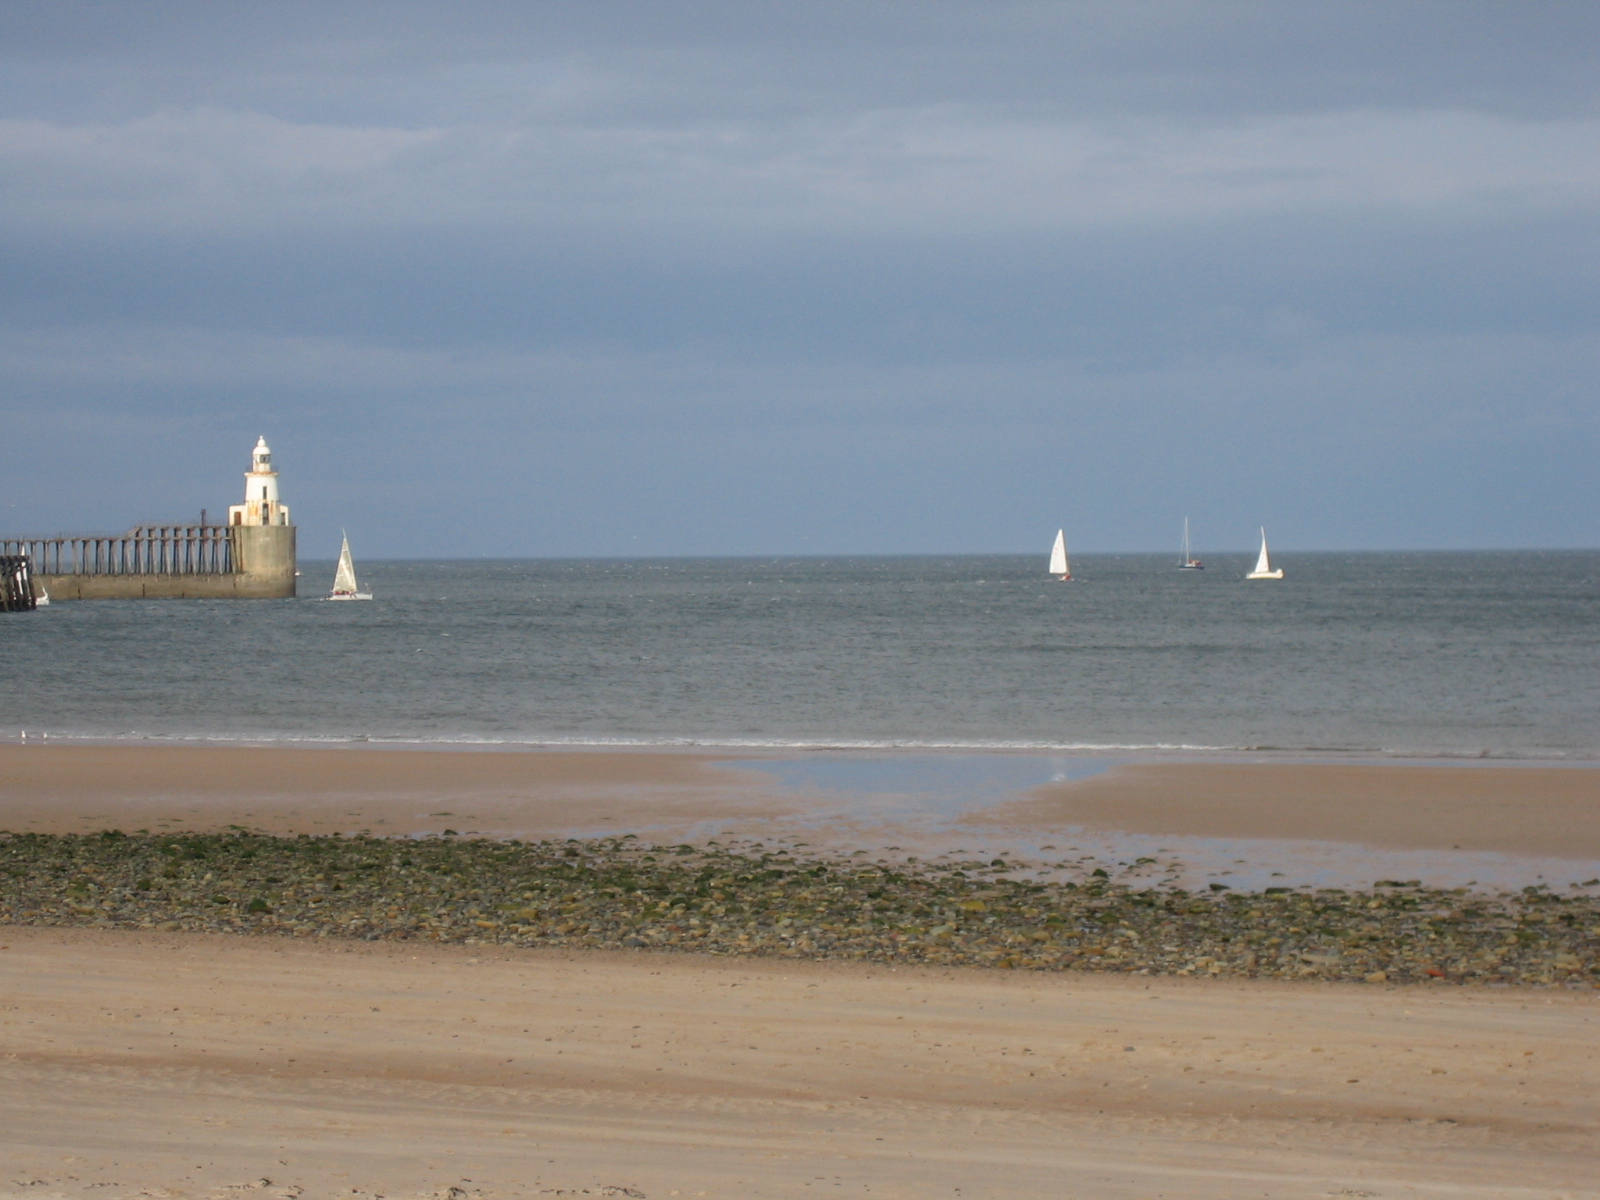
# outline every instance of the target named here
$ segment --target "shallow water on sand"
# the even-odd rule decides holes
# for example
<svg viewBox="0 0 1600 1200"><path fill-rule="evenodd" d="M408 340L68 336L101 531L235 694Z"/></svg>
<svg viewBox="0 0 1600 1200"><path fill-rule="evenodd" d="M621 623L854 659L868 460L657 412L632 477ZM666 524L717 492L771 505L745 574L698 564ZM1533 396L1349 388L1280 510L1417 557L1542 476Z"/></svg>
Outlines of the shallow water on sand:
<svg viewBox="0 0 1600 1200"><path fill-rule="evenodd" d="M777 788L803 802L795 815L761 825L760 836L817 850L884 856L893 861L911 855L930 862L964 861L1000 869L997 874L1080 882L1102 869L1111 881L1141 888L1153 885L1257 891L1267 888L1367 888L1382 880L1408 880L1436 888L1470 887L1487 892L1545 885L1578 895L1600 891L1600 861L1484 851L1399 849L1321 840L1151 834L1079 827L1045 830L964 823L1043 784L1087 779L1112 768L1118 760L1096 756L1066 757L1028 753L919 755L901 752L893 755L833 754L791 759L736 760L724 766L771 776ZM729 832L726 819L701 822L688 836L704 839Z"/></svg>
<svg viewBox="0 0 1600 1200"><path fill-rule="evenodd" d="M316 600L81 602L0 618L0 728L61 736L583 744L1019 748L1135 753L1170 748L1441 756L1596 758L1600 748L1600 553L1283 554L1283 582L1244 583L1245 560L1212 559L1205 573L1177 573L1169 556L1088 557L1075 563L1076 582L1055 584L1034 557L368 563L362 574L373 603L327 605ZM305 564L304 591L319 592L333 565Z"/></svg>
<svg viewBox="0 0 1600 1200"><path fill-rule="evenodd" d="M886 756L854 754L811 755L805 758L737 760L725 765L743 771L754 770L773 777L782 790L817 796L824 807L843 804L852 811L888 821L908 816L956 818L984 810L998 802L1018 798L1032 788L1049 783L1085 779L1109 769L1117 760L1090 756L1051 756L1020 752L1001 754L923 753L901 752Z"/></svg>

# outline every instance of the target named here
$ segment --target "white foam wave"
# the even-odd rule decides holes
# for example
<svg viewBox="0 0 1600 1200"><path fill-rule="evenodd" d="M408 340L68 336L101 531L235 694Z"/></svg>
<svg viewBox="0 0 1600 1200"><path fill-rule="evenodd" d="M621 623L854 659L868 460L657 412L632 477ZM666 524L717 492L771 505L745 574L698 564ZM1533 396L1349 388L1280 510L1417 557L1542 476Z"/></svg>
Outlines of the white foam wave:
<svg viewBox="0 0 1600 1200"><path fill-rule="evenodd" d="M370 746L429 749L471 748L617 750L677 749L706 751L883 753L918 752L1155 755L1245 755L1355 759L1587 763L1596 759L1584 753L1429 749L1315 745L1239 745L1175 742L1077 742L1018 739L939 739L887 738L871 739L759 738L617 735L498 736L471 734L425 736L391 735L265 733L28 731L28 740L114 744Z"/></svg>

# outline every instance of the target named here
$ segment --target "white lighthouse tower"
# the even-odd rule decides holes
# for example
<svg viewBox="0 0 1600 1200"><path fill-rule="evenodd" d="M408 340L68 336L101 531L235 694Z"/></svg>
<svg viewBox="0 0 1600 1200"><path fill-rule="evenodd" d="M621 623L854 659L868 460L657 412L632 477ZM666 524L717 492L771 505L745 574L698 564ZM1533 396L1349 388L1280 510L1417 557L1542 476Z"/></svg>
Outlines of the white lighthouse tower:
<svg viewBox="0 0 1600 1200"><path fill-rule="evenodd" d="M252 452L252 468L246 475L245 503L229 507L229 524L239 526L286 526L290 525L289 508L279 501L278 474L273 468L270 449L262 435Z"/></svg>
<svg viewBox="0 0 1600 1200"><path fill-rule="evenodd" d="M230 506L228 522L233 571L238 572L236 594L260 597L294 597L296 589L296 528L291 524L289 508L279 501L278 474L273 467L271 450L262 436L252 451L251 470L246 473L245 503Z"/></svg>

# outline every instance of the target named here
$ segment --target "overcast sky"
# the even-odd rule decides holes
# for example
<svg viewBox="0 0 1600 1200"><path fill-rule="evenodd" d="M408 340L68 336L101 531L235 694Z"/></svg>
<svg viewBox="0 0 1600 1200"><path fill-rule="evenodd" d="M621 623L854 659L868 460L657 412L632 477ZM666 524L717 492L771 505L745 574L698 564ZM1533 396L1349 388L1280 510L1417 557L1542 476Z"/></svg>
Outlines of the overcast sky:
<svg viewBox="0 0 1600 1200"><path fill-rule="evenodd" d="M0 532L107 531L237 503L255 436L271 441L307 557L331 557L346 526L361 557L1043 551L1060 525L1076 551L1174 549L1186 513L1201 551L1247 547L1263 523L1279 549L1600 546L1600 366L1595 274L1600 255L1600 6L1591 2L1009 3L718 0L542 3L0 2Z"/></svg>

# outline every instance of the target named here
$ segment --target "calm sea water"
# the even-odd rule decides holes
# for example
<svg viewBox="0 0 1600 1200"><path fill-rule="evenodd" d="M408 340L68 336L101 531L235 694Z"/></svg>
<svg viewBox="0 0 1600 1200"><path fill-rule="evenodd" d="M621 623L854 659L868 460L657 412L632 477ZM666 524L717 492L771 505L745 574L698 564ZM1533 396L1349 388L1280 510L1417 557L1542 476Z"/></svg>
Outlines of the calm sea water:
<svg viewBox="0 0 1600 1200"><path fill-rule="evenodd" d="M1206 573L1177 573L1169 556L1083 557L1073 584L1049 581L1036 557L599 561L372 562L361 566L373 603L156 601L59 603L37 613L0 616L0 731L124 737L850 746L1264 749L1371 754L1600 758L1600 552L1281 555L1284 582L1244 583L1245 558L1209 560ZM301 590L322 594L333 564L306 563Z"/></svg>

